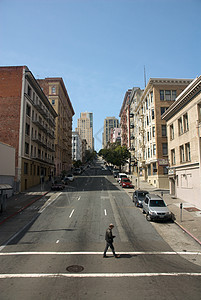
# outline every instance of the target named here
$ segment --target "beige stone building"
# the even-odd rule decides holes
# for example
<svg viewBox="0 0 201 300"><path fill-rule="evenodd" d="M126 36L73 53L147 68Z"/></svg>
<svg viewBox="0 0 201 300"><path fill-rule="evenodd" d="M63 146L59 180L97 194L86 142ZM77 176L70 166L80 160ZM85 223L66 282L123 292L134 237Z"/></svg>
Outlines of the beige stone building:
<svg viewBox="0 0 201 300"><path fill-rule="evenodd" d="M200 166L201 160L201 76L197 78L179 95L174 103L163 115L163 119L167 121L168 145L169 160L170 164L169 170L169 174L170 191L172 195L193 204L201 208L201 170Z"/></svg>
<svg viewBox="0 0 201 300"><path fill-rule="evenodd" d="M38 81L49 101L59 116L56 120L55 141L55 170L54 175L58 176L64 171L69 171L72 166L72 118L74 114L74 111L68 94L62 78L47 78L43 79L39 79Z"/></svg>
<svg viewBox="0 0 201 300"><path fill-rule="evenodd" d="M104 120L104 126L102 146L103 148L107 147L107 145L110 141L111 134L111 130L114 128L119 128L119 120L117 118L113 117L106 117Z"/></svg>
<svg viewBox="0 0 201 300"><path fill-rule="evenodd" d="M93 129L93 113L86 112L82 112L80 115L80 117L77 121L77 128L74 130L78 132L82 140L86 140L87 142L87 150L89 150L93 151L94 147Z"/></svg>
<svg viewBox="0 0 201 300"><path fill-rule="evenodd" d="M137 101L133 112L134 114L134 126L135 134L134 132L135 146L134 155L137 159L138 174L145 180L157 188L169 188L168 177L168 168L169 163L168 158L168 150L167 137L166 122L161 117L164 112L168 109L171 104L173 104L176 98L189 84L193 80L187 79L172 79L150 78L150 79L141 97Z"/></svg>

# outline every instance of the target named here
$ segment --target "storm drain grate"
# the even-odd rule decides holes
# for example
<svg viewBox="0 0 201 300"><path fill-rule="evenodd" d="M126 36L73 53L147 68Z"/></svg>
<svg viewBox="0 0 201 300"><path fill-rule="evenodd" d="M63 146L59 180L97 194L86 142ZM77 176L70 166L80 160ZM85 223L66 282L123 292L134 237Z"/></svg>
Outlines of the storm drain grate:
<svg viewBox="0 0 201 300"><path fill-rule="evenodd" d="M73 265L69 266L65 269L68 271L74 273L78 273L83 271L84 269L84 267L77 265Z"/></svg>
<svg viewBox="0 0 201 300"><path fill-rule="evenodd" d="M189 212L200 211L200 210L195 207L185 207L187 208L183 208Z"/></svg>

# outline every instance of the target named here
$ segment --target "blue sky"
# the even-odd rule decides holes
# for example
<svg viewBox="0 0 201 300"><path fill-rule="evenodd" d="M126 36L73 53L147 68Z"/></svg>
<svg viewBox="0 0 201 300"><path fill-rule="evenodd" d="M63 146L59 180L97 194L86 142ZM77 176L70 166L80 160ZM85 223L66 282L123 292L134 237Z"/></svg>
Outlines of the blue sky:
<svg viewBox="0 0 201 300"><path fill-rule="evenodd" d="M102 131L104 120L108 115L118 117L124 97L126 91L130 88L137 86L144 88L144 66L146 67L146 79L157 77L170 78L194 78L201 74L201 0L0 0L0 66L19 65L27 65L36 78L55 77L62 77L64 81L74 109L73 128L77 127L77 120L82 112L86 111L94 113L94 127L95 149L99 150L102 146Z"/></svg>

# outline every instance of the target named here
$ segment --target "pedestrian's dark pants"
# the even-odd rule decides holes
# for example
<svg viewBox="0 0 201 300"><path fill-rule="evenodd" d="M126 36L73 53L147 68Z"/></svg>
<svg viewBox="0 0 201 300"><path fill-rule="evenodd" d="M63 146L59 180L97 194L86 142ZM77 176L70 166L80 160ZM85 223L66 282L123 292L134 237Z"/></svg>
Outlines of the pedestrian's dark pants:
<svg viewBox="0 0 201 300"><path fill-rule="evenodd" d="M104 256L106 256L106 253L109 247L110 247L112 251L114 256L116 256L114 248L113 243L111 243L107 242L106 245L104 252Z"/></svg>

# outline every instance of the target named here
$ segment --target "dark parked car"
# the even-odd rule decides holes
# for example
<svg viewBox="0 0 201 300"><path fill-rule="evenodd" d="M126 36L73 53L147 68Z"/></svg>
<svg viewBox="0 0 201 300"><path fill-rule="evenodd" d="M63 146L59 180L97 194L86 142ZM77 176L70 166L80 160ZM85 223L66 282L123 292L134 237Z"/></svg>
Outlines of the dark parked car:
<svg viewBox="0 0 201 300"><path fill-rule="evenodd" d="M145 190L136 190L133 194L133 202L134 202L136 207L141 207L142 209L143 205L143 202L145 198L145 197L149 192Z"/></svg>
<svg viewBox="0 0 201 300"><path fill-rule="evenodd" d="M157 220L172 220L172 214L166 205L164 201L160 196L153 194L147 194L144 201L143 202L143 213L146 213L146 218L148 221Z"/></svg>

